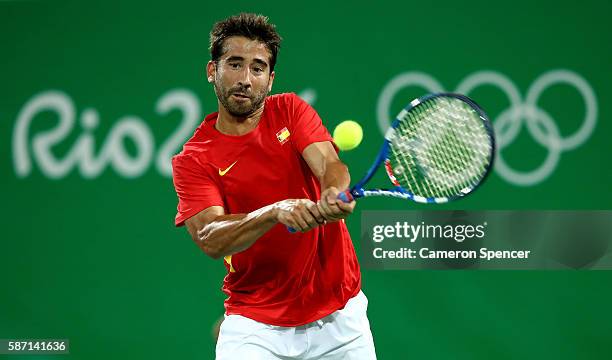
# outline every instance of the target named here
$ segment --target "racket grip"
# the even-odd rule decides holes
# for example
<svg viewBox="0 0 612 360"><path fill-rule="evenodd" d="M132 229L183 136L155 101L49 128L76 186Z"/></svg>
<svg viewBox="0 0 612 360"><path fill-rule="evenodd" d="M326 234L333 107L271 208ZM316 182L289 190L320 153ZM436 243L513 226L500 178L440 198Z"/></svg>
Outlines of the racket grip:
<svg viewBox="0 0 612 360"><path fill-rule="evenodd" d="M350 191L350 189L348 189L344 191L340 193L339 193L337 198L346 203L349 203L353 201L354 199Z"/></svg>
<svg viewBox="0 0 612 360"><path fill-rule="evenodd" d="M340 193L339 193L337 198L346 203L351 203L354 199L350 191L350 189L348 189L344 191ZM287 231L290 233L295 233L298 231L297 230L291 227L287 226Z"/></svg>

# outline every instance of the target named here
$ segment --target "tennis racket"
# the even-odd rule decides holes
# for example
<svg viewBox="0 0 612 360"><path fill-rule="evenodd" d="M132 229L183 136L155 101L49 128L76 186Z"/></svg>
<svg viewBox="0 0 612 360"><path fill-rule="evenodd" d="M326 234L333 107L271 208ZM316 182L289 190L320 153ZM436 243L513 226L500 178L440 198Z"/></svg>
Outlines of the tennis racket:
<svg viewBox="0 0 612 360"><path fill-rule="evenodd" d="M495 151L495 141L491 123L484 111L472 100L463 95L450 93L439 93L424 96L414 100L397 115L386 134L382 147L375 161L363 178L349 189L339 194L338 198L345 202L350 202L359 198L375 196L386 196L407 199L420 203L444 203L459 199L474 191L486 178L492 167ZM382 165L394 187L389 189L375 188L365 189L366 185ZM289 232L296 232L290 227Z"/></svg>

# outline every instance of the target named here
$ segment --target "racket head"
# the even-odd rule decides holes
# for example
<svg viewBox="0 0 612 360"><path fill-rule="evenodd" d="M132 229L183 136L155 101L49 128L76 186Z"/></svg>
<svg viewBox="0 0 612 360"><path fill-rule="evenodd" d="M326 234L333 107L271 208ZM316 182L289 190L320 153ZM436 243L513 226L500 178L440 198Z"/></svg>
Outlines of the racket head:
<svg viewBox="0 0 612 360"><path fill-rule="evenodd" d="M410 199L420 203L443 203L459 199L473 192L489 174L494 161L495 151L495 139L492 125L485 112L474 101L463 95L451 93L438 93L424 96L414 100L398 114L385 136L384 144L374 165L363 179L353 187L351 194L356 197L383 195ZM391 190L364 190L363 187L382 163L388 176L395 187Z"/></svg>

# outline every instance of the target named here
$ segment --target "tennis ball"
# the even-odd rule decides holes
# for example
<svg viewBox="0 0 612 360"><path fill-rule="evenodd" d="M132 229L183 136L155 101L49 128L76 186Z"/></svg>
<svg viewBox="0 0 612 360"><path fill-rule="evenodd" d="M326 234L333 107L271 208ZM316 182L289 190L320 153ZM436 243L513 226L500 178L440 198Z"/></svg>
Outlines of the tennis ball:
<svg viewBox="0 0 612 360"><path fill-rule="evenodd" d="M357 122L350 120L346 120L337 125L333 132L334 141L340 150L346 151L351 150L357 147L361 142L363 138L363 131L361 127Z"/></svg>

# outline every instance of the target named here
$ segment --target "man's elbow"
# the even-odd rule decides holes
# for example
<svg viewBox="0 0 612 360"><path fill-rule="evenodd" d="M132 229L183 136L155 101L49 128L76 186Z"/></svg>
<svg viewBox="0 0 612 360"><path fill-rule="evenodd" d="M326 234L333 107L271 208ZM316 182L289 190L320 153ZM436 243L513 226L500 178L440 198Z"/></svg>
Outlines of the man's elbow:
<svg viewBox="0 0 612 360"><path fill-rule="evenodd" d="M223 248L219 245L223 243L215 240L211 231L205 231L208 229L204 228L203 231L192 234L192 239L201 250L212 259L219 259L223 257L225 253Z"/></svg>
<svg viewBox="0 0 612 360"><path fill-rule="evenodd" d="M211 258L215 260L222 258L224 256L222 252L216 249L213 249L209 247L204 246L200 246L203 252Z"/></svg>
<svg viewBox="0 0 612 360"><path fill-rule="evenodd" d="M216 260L222 258L225 254L225 249L218 245L217 246L218 242L212 241L208 238L205 237L201 239L196 239L197 244L203 252L211 258Z"/></svg>

